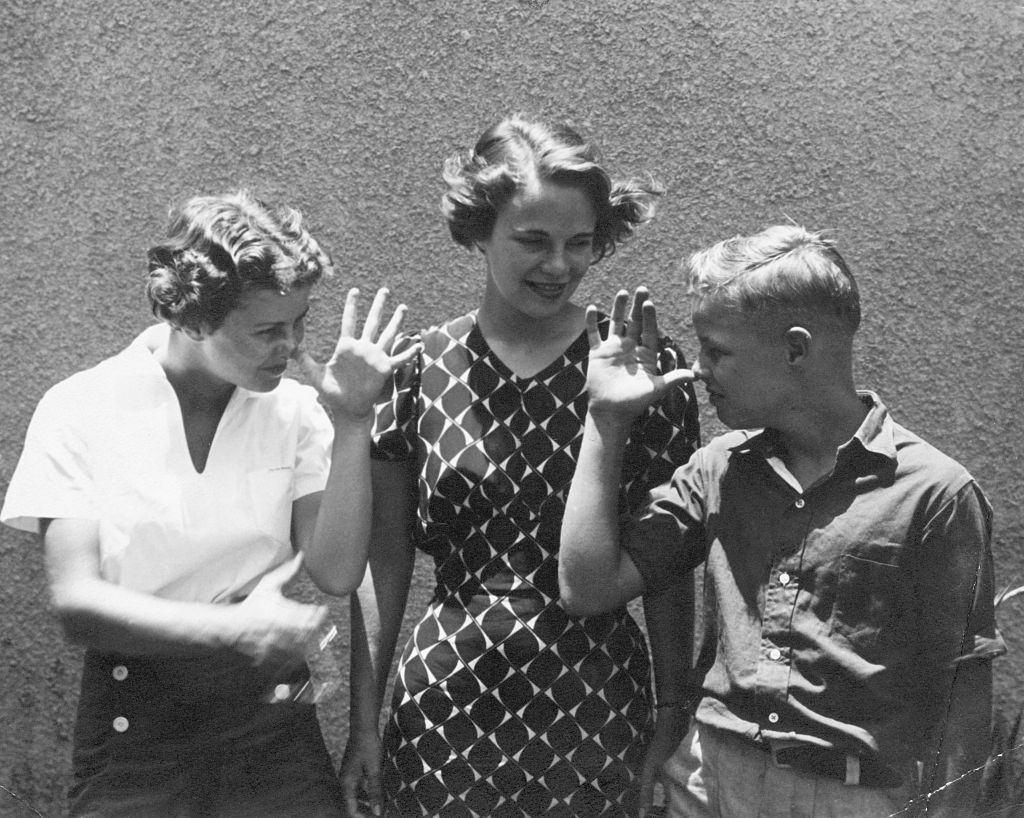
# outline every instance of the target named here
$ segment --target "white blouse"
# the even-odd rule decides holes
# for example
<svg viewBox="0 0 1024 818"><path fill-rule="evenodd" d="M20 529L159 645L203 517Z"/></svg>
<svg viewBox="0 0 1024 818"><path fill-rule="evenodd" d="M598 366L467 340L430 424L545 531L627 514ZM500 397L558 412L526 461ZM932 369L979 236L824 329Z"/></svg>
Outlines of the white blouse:
<svg viewBox="0 0 1024 818"><path fill-rule="evenodd" d="M99 521L101 575L110 582L170 599L219 603L247 593L266 572L292 556L291 521L293 500L324 489L328 472L332 427L312 388L285 378L272 392L255 393L237 386L221 419L204 471L197 474L189 455L178 400L162 369L147 347L138 340L121 353L54 386L44 395L30 423L23 451L0 512L0 521L19 529L38 532L40 518L79 518Z"/></svg>

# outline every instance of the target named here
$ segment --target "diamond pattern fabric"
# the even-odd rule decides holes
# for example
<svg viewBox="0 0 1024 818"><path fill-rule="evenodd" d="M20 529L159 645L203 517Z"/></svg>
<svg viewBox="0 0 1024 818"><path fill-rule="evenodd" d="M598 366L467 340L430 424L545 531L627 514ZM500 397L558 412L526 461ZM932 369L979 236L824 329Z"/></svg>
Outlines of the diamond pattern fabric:
<svg viewBox="0 0 1024 818"><path fill-rule="evenodd" d="M532 378L518 378L492 353L471 314L423 333L424 350L416 367L402 374L392 399L378 407L375 457L409 461L418 476L418 546L435 559L436 590L401 657L384 742L384 790L389 816L621 816L642 759L651 724L650 670L645 641L637 624L625 609L594 617L570 618L559 605L557 578L558 541L565 501L580 445L586 407L585 378L589 344L584 333L554 362ZM649 487L668 479L676 465L688 459L698 441L696 407L691 387L679 388L635 422L627 453L620 514L636 508ZM668 340L660 351L662 368L673 368L682 358ZM601 317L601 333L607 333L608 319Z"/></svg>

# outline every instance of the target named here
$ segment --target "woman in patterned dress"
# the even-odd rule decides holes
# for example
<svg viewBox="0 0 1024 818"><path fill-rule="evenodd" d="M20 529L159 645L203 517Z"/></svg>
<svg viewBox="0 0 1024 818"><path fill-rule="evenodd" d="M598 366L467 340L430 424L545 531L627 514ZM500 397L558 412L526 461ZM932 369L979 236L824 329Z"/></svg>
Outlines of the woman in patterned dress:
<svg viewBox="0 0 1024 818"><path fill-rule="evenodd" d="M586 414L585 375L588 353L583 309L570 300L586 271L653 215L653 188L635 181L613 183L577 132L511 117L486 130L470 153L447 160L442 209L456 243L482 252L488 276L479 309L422 333L423 352L397 379L394 394L378 408L373 473L374 521L369 575L353 603L353 713L342 777L353 815L359 786L389 815L498 816L611 816L627 814L652 726L650 668L643 633L625 608L599 617L570 618L558 602L557 565L559 530ZM699 437L693 389L681 386L637 422L630 448L622 498L624 513L689 457ZM381 754L378 719L418 546L435 560L436 590L401 657ZM659 602L666 612L649 618L676 627L691 620L675 595ZM661 353L663 368L685 364L667 340Z"/></svg>

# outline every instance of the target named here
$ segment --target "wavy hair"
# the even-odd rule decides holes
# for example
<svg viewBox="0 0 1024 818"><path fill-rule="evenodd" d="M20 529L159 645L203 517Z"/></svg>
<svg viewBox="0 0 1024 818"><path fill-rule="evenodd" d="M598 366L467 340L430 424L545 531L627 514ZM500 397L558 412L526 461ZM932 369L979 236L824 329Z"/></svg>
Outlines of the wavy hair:
<svg viewBox="0 0 1024 818"><path fill-rule="evenodd" d="M154 316L179 328L216 330L248 290L271 289L285 292L294 287L309 285L332 273L332 263L327 254L304 228L300 212L288 207L271 208L245 189L231 194L193 197L171 214L167 240L148 251L149 270L146 291Z"/></svg>
<svg viewBox="0 0 1024 818"><path fill-rule="evenodd" d="M580 188L588 194L594 206L596 217L594 244L594 262L614 252L617 244L630 238L637 227L653 218L656 198L662 191L655 183L636 180L614 181L600 164L595 151L575 130L564 124L548 124L528 120L516 115L504 119L485 130L471 151L454 153L444 163L443 176L447 189L442 198L441 209L455 242L470 249L489 238L499 212L512 197L533 179L548 180Z"/></svg>
<svg viewBox="0 0 1024 818"><path fill-rule="evenodd" d="M861 317L859 291L854 277L831 239L797 225L771 226L752 236L737 236L720 242L705 250L695 253L688 261L690 292L699 299L712 298L727 307L751 315L782 316L807 319L828 318L835 320L852 335L858 329Z"/></svg>

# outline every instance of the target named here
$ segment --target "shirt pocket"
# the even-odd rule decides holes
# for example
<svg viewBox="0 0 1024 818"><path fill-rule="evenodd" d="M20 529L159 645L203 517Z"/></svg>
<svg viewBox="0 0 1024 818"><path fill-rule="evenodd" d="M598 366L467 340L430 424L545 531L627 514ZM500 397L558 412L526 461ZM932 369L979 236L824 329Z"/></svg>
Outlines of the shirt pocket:
<svg viewBox="0 0 1024 818"><path fill-rule="evenodd" d="M289 543L291 539L291 526L293 494L294 467L289 465L276 467L251 469L246 476L247 504L253 516L253 523L259 531L281 543Z"/></svg>
<svg viewBox="0 0 1024 818"><path fill-rule="evenodd" d="M841 555L837 560L836 575L836 592L831 631L847 640L859 654L869 658L882 646L884 637L891 634L901 615L904 604L905 589L910 585L906 572L901 564L903 549L901 545L885 542L875 542L861 545Z"/></svg>

